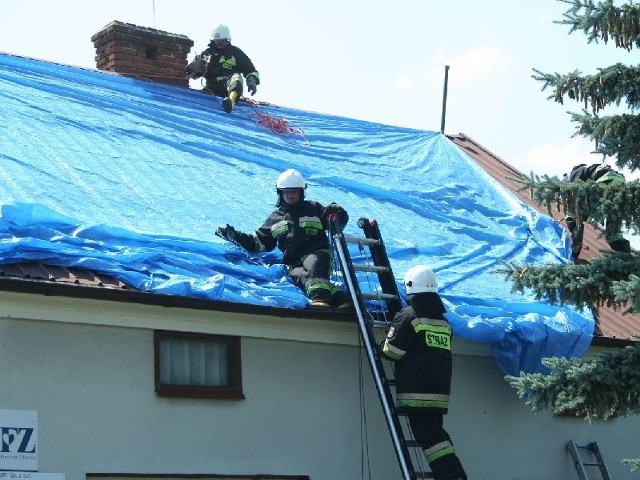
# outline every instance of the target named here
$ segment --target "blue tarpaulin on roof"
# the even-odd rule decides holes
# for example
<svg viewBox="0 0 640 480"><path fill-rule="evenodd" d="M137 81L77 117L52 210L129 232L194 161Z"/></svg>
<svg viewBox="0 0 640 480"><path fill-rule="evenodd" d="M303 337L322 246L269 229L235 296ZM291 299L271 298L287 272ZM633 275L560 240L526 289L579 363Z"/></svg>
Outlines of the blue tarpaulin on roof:
<svg viewBox="0 0 640 480"><path fill-rule="evenodd" d="M214 236L215 227L228 223L247 233L259 227L275 206L275 178L286 168L297 168L308 182L307 197L325 204L335 201L346 208L352 217L345 233L362 236L356 224L360 216L378 221L397 280L413 265L423 262L435 270L455 336L492 345L497 362L506 374L543 370L539 359L550 356L582 357L590 343L594 327L593 315L535 300L533 293L517 294L496 270L504 260L521 263L562 263L570 260L570 248L560 226L519 201L441 133L391 126L269 105L239 104L232 114L222 112L220 99L192 90L126 78L121 76L0 54L0 263L36 260L53 265L85 268L111 275L136 288L157 293L301 309L308 305L303 293L286 280L279 251L253 255ZM264 115L286 123L290 133L275 134L265 127Z"/></svg>

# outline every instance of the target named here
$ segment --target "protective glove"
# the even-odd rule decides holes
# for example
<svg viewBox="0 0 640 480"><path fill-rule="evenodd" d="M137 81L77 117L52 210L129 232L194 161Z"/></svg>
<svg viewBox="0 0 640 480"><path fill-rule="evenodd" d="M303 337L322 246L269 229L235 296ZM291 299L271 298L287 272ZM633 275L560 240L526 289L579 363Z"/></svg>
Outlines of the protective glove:
<svg viewBox="0 0 640 480"><path fill-rule="evenodd" d="M249 92L250 92L252 96L257 92L257 84L255 79L252 75L246 79L247 88Z"/></svg>
<svg viewBox="0 0 640 480"><path fill-rule="evenodd" d="M187 72L191 77L191 78L195 79L199 78L203 76L206 70L206 60L200 55L196 55L194 59L188 64L187 68Z"/></svg>
<svg viewBox="0 0 640 480"><path fill-rule="evenodd" d="M338 214L340 213L342 209L341 208L337 203L333 202L324 208L324 215L326 216L334 214Z"/></svg>
<svg viewBox="0 0 640 480"><path fill-rule="evenodd" d="M218 227L215 233L218 236L228 241L235 241L238 235L238 233L233 226L227 224L223 227Z"/></svg>
<svg viewBox="0 0 640 480"><path fill-rule="evenodd" d="M322 217L325 219L330 220L333 215L340 216L342 209L337 203L332 203L327 206L324 209L322 213Z"/></svg>

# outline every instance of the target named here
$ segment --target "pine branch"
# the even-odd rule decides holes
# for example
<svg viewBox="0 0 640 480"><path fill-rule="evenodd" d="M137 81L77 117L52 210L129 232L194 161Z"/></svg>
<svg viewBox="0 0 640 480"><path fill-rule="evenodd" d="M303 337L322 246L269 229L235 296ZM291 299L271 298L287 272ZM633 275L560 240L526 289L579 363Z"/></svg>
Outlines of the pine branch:
<svg viewBox="0 0 640 480"><path fill-rule="evenodd" d="M607 106L614 104L619 106L622 101L626 99L626 105L632 110L640 107L640 68L632 67L619 63L605 68L599 68L597 74L583 76L581 72L577 70L567 74L549 74L533 68L535 73L532 78L543 83L542 91L550 87L555 91L548 98L564 105L564 95L571 99L584 104L584 108L590 107L595 114Z"/></svg>
<svg viewBox="0 0 640 480"><path fill-rule="evenodd" d="M545 207L550 216L553 209L567 216L572 216L579 221L586 221L601 225L608 224L608 228L612 231L620 227L627 228L640 228L640 181L631 182L603 184L592 181L576 182L570 182L562 180L557 177L541 176L532 173L517 180L522 186L520 190L529 189L534 200Z"/></svg>
<svg viewBox="0 0 640 480"><path fill-rule="evenodd" d="M640 469L640 459L624 459L623 458L622 463L627 465L629 466L631 471L634 471Z"/></svg>
<svg viewBox="0 0 640 480"><path fill-rule="evenodd" d="M617 167L621 169L626 167L633 172L640 167L640 116L627 114L604 117L600 117L584 112L580 114L571 113L572 121L580 125L576 133L595 141L596 146L595 153L599 153L605 156L614 157Z"/></svg>
<svg viewBox="0 0 640 480"><path fill-rule="evenodd" d="M572 411L577 416L583 416L589 421L594 418L621 418L640 413L640 345L603 353L588 359L545 358L542 363L551 370L548 374L527 374L523 373L519 376L505 376L508 382L535 412L548 409L557 414Z"/></svg>
<svg viewBox="0 0 640 480"><path fill-rule="evenodd" d="M606 44L613 38L616 48L623 48L629 51L634 47L640 48L640 6L629 3L616 8L611 0L600 1L597 5L591 0L559 0L572 6L563 15L564 19L554 22L561 24L570 25L570 33L580 29L586 34L589 42L602 40Z"/></svg>
<svg viewBox="0 0 640 480"><path fill-rule="evenodd" d="M555 264L538 266L528 265L523 266L510 262L504 262L502 267L494 272L504 275L505 279L512 282L512 291L523 292L530 289L538 300L544 299L550 303L562 305L571 304L581 311L587 309L594 305L611 307L615 309L627 309L628 313L640 313L640 300L638 287L640 286L640 262L634 255L616 252L612 252L595 259L589 264Z"/></svg>

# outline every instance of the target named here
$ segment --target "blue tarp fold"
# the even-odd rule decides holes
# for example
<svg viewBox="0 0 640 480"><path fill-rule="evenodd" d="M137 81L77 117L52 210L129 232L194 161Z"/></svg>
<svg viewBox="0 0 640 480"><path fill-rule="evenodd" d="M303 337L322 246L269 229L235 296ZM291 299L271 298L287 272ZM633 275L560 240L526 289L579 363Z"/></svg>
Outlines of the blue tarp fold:
<svg viewBox="0 0 640 480"><path fill-rule="evenodd" d="M303 309L308 301L286 278L278 252L252 255L214 236L215 227L228 223L247 233L258 227L275 206L275 178L286 168L298 169L308 182L307 197L325 204L335 200L352 215L346 234L362 235L356 224L359 216L378 220L396 278L401 279L409 266L422 262L435 270L456 336L492 345L499 366L508 374L541 370L540 358L548 356L582 356L590 344L594 326L592 314L537 301L532 294L516 294L496 271L504 260L524 263L569 262L570 251L566 235L553 221L520 202L441 133L415 130L268 105L240 104L231 115L223 113L219 99L196 91L0 54L0 263L36 260L55 265L86 268L114 276L136 288L150 292ZM278 135L264 128L264 115L286 122L292 133Z"/></svg>

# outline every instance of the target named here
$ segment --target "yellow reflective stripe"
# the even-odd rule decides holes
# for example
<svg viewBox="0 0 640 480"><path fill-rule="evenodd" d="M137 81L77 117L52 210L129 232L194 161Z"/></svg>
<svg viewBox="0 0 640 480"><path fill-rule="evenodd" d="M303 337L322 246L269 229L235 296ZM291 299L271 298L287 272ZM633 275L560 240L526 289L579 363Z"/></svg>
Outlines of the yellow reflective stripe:
<svg viewBox="0 0 640 480"><path fill-rule="evenodd" d="M448 408L449 396L448 394L432 394L410 393L397 393L396 398L396 403L398 406L414 408L435 408L446 409Z"/></svg>
<svg viewBox="0 0 640 480"><path fill-rule="evenodd" d="M417 332L417 325L421 325L423 324L427 325L440 326L444 326L449 327L449 323L445 320L440 319L422 318L414 318L411 322L412 325Z"/></svg>
<svg viewBox="0 0 640 480"><path fill-rule="evenodd" d="M318 230L323 230L322 223L319 217L316 216L312 217L300 217L299 222L299 226L304 229L310 228Z"/></svg>
<svg viewBox="0 0 640 480"><path fill-rule="evenodd" d="M331 292L332 288L332 287L330 283L320 282L316 282L306 288L308 294L310 294L315 291L318 290L326 290L330 292Z"/></svg>
<svg viewBox="0 0 640 480"><path fill-rule="evenodd" d="M383 347L383 353L390 358L397 360L401 359L407 352L396 347L385 340Z"/></svg>
<svg viewBox="0 0 640 480"><path fill-rule="evenodd" d="M397 407L420 408L427 408L448 409L448 401L424 400L397 400Z"/></svg>
<svg viewBox="0 0 640 480"><path fill-rule="evenodd" d="M425 341L428 347L437 348L448 350L451 350L451 328L448 326L438 326L427 323L418 323L414 325L416 333L425 332Z"/></svg>
<svg viewBox="0 0 640 480"><path fill-rule="evenodd" d="M430 464L435 461L447 455L455 454L455 450L452 444L448 441L443 441L423 451L428 463Z"/></svg>
<svg viewBox="0 0 640 480"><path fill-rule="evenodd" d="M286 220L285 220L278 222L271 226L270 228L272 237L277 238L288 231L288 224Z"/></svg>
<svg viewBox="0 0 640 480"><path fill-rule="evenodd" d="M596 179L596 183L608 183L612 182L619 183L626 183L625 176L618 172L607 172L601 177L597 180Z"/></svg>

